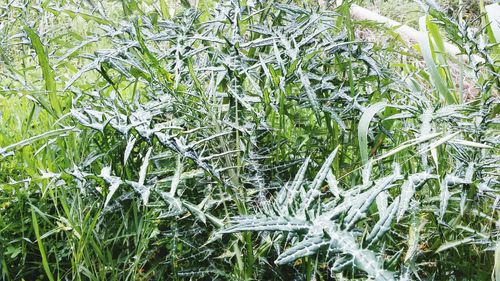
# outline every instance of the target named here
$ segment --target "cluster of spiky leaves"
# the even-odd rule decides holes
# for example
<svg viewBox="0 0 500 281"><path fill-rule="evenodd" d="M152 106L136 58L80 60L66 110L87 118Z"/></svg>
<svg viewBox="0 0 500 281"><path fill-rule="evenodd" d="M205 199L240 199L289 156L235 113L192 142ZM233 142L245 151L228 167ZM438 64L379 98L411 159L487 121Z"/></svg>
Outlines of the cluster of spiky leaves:
<svg viewBox="0 0 500 281"><path fill-rule="evenodd" d="M173 279L213 277L235 279L336 278L365 276L377 280L432 278L465 275L475 279L490 276L498 233L498 140L497 115L498 67L490 49L463 48L483 58L482 63L472 60L466 71L475 73L481 93L475 100L459 104L460 92L452 87L446 68L437 57L435 66L399 77L399 69L385 61L399 56L374 44L355 39L346 3L333 12L268 1L243 4L236 0L219 3L204 14L191 8L171 19L162 19L152 12L119 24L96 17L102 32L82 44L97 42L106 46L91 53L78 53L79 69L55 79L39 36L33 29L24 24L25 37L36 51L48 99L34 95L35 106L57 117L56 129L2 147L0 154L5 160L17 156L21 148L57 136L34 153L42 155L44 150L54 163L27 180L22 171L5 185L3 193L20 193L21 211L29 210L28 221L16 229L1 232L0 246L13 250L2 255L2 275L15 279L44 273L50 278L135 279L169 274ZM466 29L433 9L433 16L448 29ZM479 46L470 33L460 38L462 46ZM70 97L58 102L56 87L63 90ZM74 55L81 45L60 56L59 61ZM14 245L26 248L25 255L13 254ZM15 171L3 163L0 171ZM58 155L73 147L70 156ZM89 88L88 77L97 79ZM49 7L56 11L68 11L63 8ZM7 88L24 84L13 82ZM464 267L471 259L479 261ZM14 82L23 80L11 75Z"/></svg>

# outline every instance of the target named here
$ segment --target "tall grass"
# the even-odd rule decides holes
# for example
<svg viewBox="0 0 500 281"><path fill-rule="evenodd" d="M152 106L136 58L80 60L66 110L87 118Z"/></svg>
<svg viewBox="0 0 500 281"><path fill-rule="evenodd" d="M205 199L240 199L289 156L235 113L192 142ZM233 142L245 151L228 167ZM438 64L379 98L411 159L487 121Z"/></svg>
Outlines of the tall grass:
<svg viewBox="0 0 500 281"><path fill-rule="evenodd" d="M103 3L8 3L0 8L4 18L1 43L0 150L0 276L6 280L156 280L173 279L284 280L289 278L311 280L370 278L377 280L422 280L462 278L480 280L498 277L498 204L498 50L491 26L476 30L477 22L456 22L434 7L421 22L421 30L428 31L417 46L423 57L397 42L391 33L367 22L353 22L349 16L349 2L332 9L274 1L232 1L198 3L198 10L189 3L125 1ZM355 30L368 27L392 40L380 43L357 38ZM467 59L455 60L442 52L445 38L458 45ZM466 97L464 83L476 94Z"/></svg>

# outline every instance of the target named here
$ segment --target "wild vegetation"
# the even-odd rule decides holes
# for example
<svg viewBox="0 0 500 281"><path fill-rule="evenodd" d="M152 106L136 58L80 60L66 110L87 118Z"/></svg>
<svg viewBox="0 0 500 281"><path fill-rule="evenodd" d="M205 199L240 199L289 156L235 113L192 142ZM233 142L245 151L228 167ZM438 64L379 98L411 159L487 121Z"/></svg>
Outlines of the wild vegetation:
<svg viewBox="0 0 500 281"><path fill-rule="evenodd" d="M494 280L500 278L498 112L500 33L495 24L499 17L483 8L479 16L456 20L437 6L428 6L418 24L423 34L414 46L407 46L393 31L367 21L353 21L349 15L350 1L337 6L287 1L201 1L192 7L188 1L35 1L2 1L0 11L0 280L220 280ZM445 40L455 44L463 55L454 58L445 54ZM371 36L359 36L368 30L386 39L377 41Z"/></svg>

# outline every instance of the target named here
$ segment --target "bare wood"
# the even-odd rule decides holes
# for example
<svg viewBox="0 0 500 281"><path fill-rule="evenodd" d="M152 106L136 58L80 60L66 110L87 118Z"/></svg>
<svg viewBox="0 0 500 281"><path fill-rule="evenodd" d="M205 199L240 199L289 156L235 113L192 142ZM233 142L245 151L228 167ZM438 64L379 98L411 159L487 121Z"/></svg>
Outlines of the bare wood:
<svg viewBox="0 0 500 281"><path fill-rule="evenodd" d="M423 32L419 31L409 26L403 24L381 15L355 4L352 4L350 10L350 14L353 19L358 20L368 20L383 24L388 28L393 28L396 33L400 35L403 40L410 44L414 44L418 42L420 36L428 36ZM466 62L468 59L465 55L461 55L460 49L455 45L448 42L444 42L446 54L456 57L462 57ZM479 57L474 55L474 60L479 61L485 61ZM337 4L340 5L342 2L342 0L337 0Z"/></svg>

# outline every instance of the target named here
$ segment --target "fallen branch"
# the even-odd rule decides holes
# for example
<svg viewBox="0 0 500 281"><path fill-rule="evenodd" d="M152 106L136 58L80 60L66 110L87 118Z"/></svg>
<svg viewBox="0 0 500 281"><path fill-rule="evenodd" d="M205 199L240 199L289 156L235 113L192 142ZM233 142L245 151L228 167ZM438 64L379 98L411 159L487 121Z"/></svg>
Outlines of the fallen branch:
<svg viewBox="0 0 500 281"><path fill-rule="evenodd" d="M350 9L350 14L353 19L358 20L367 20L372 21L383 24L385 27L394 29L395 32L400 35L403 40L410 44L416 44L419 40L418 38L421 36L426 36L426 34L411 27L403 24L381 15L371 11L365 8L355 4L351 4ZM468 61L467 56L463 55L460 50L457 46L448 42L444 42L446 54L456 57L462 57L464 61ZM474 60L481 62L485 60L476 55L473 55ZM342 0L337 0L337 5L342 4Z"/></svg>

